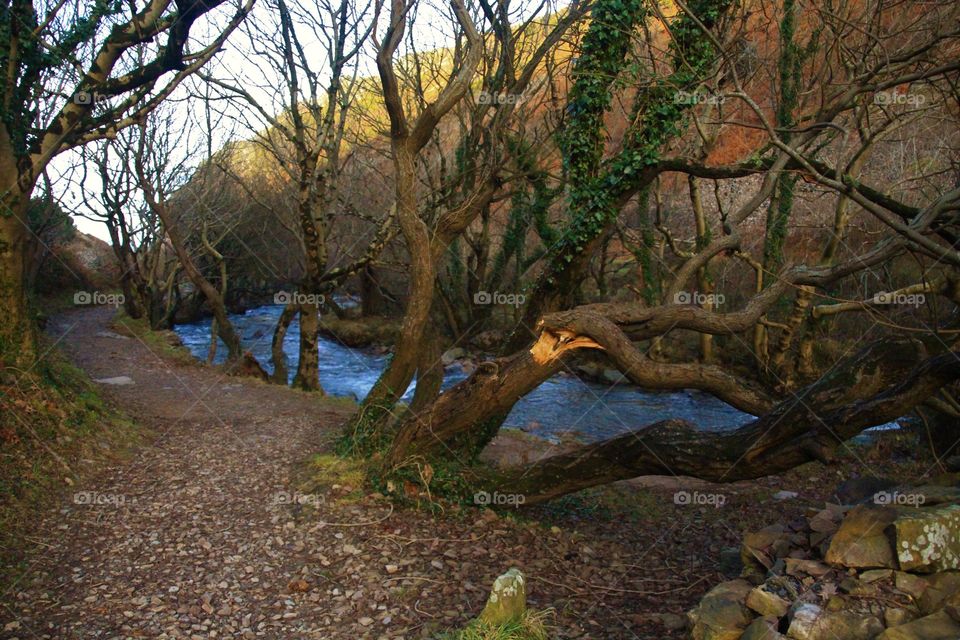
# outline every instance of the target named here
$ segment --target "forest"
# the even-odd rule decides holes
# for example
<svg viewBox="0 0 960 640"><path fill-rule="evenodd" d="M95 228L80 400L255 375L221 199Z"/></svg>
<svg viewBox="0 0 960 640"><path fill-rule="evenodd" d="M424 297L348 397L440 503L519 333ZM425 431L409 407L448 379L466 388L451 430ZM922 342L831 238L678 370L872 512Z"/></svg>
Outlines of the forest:
<svg viewBox="0 0 960 640"><path fill-rule="evenodd" d="M449 640L528 640L552 638L692 638L696 640L960 640L960 4L946 0L388 0L2 0L0 24L0 638L439 638Z"/></svg>

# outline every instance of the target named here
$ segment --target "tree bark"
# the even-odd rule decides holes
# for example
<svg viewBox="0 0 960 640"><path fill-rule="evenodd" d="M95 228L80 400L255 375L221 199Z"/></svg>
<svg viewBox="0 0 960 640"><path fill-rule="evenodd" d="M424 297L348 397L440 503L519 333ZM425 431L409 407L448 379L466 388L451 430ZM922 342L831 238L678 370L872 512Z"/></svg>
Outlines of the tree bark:
<svg viewBox="0 0 960 640"><path fill-rule="evenodd" d="M960 377L960 352L948 352L920 361L918 342L895 338L875 342L840 364L834 372L781 403L760 418L728 431L701 431L684 420L666 420L566 454L554 456L511 474L497 491L524 494L526 506L597 485L645 475L664 474L689 476L715 482L730 482L781 473L812 460L828 461L842 443L865 429L902 416L943 385Z"/></svg>
<svg viewBox="0 0 960 640"><path fill-rule="evenodd" d="M301 390L318 392L323 395L323 391L319 382L319 349L318 345L319 325L319 308L315 302L299 304L300 329L298 365L292 386Z"/></svg>
<svg viewBox="0 0 960 640"><path fill-rule="evenodd" d="M25 223L25 207L23 203L28 195L15 192L16 187L6 187L0 206L4 210L0 214L0 360L3 364L23 369L27 368L34 363L36 355L36 339L34 323L30 315L24 283L25 250L28 238Z"/></svg>
<svg viewBox="0 0 960 640"><path fill-rule="evenodd" d="M270 382L277 384L286 385L288 376L287 359L283 346L286 334L292 320L296 315L298 310L297 306L291 303L286 305L279 318L273 335L271 347L271 358L274 370L270 378Z"/></svg>

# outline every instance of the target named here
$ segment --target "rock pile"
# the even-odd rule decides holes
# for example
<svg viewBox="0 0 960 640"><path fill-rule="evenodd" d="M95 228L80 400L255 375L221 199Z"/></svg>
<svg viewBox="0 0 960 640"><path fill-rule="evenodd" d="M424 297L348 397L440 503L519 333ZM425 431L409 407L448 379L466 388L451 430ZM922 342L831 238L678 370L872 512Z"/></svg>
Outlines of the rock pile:
<svg viewBox="0 0 960 640"><path fill-rule="evenodd" d="M853 506L830 504L794 522L774 525L744 536L740 553L743 568L739 578L714 586L688 614L694 640L960 640L960 484L951 476L938 485L878 492L869 501Z"/></svg>

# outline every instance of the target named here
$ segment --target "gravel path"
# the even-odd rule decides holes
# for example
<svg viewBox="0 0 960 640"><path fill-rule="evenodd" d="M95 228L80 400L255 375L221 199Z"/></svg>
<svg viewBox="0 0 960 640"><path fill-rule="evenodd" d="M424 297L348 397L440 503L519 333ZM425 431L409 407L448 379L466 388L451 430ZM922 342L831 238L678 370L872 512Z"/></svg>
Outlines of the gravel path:
<svg viewBox="0 0 960 640"><path fill-rule="evenodd" d="M717 577L715 566L721 539L734 540L739 528L733 523L705 524L701 512L661 506L669 497L656 498L660 522L604 521L589 513L578 520L582 529L497 516L494 512L465 509L434 517L422 511L398 510L378 495L339 500L350 488L335 488L327 495L295 496L295 478L310 453L327 450L351 407L253 380L225 377L215 369L173 363L154 354L140 339L118 336L109 329L111 309L88 309L57 317L51 332L67 355L94 379L129 377L133 384L102 384L104 395L152 434L128 459L100 471L37 524L40 546L28 571L0 611L0 638L314 638L333 639L433 637L441 629L463 625L480 611L492 580L512 565L521 567L530 577L530 606L556 608L556 638L680 638L683 632L665 629L660 614L673 611L668 627Z"/></svg>

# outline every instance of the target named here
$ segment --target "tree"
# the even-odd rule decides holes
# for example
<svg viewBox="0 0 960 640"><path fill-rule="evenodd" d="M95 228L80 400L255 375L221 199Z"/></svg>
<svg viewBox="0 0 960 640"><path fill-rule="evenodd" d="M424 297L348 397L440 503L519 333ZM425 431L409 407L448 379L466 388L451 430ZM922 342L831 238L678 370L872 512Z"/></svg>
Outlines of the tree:
<svg viewBox="0 0 960 640"><path fill-rule="evenodd" d="M232 99L251 107L250 113L242 113L247 128L254 133L254 140L282 167L295 190L295 206L304 258L305 274L298 294L310 294L290 304L281 316L274 337L274 346L282 345L283 337L296 312L300 318L299 358L292 386L322 392L318 371L318 326L319 300L329 295L344 278L362 267L371 258L333 270L329 264L328 243L332 221L339 198L340 178L346 158L342 154L350 111L361 86L356 81L356 59L376 23L379 6L360 8L347 0L304 2L277 1L269 5L275 14L248 23L247 31L258 69L282 78L282 84L256 93L245 88L244 78L221 79L205 74L205 79ZM393 219L385 214L373 243L373 256L385 244L384 237ZM286 376L281 352L275 353L274 365L284 383ZM314 52L321 48L324 52L322 68L318 68ZM320 47L304 47L304 37L318 42Z"/></svg>
<svg viewBox="0 0 960 640"><path fill-rule="evenodd" d="M227 359L230 367L239 362L243 354L240 338L228 316L225 301L227 286L227 268L223 256L209 239L209 213L216 199L209 194L217 185L206 180L204 171L190 172L191 154L187 153L176 157L176 150L188 146L190 139L190 127L176 127L171 117L162 118L155 113L137 127L138 135L133 155L133 164L138 186L148 207L159 220L185 274L196 289L201 292L213 314L211 329L211 360L215 352L216 336L223 341L228 351ZM201 248L214 262L219 278L218 285L205 275L198 262L190 252L185 233L184 205L197 203L203 208L198 227ZM207 145L208 154L213 145Z"/></svg>
<svg viewBox="0 0 960 640"><path fill-rule="evenodd" d="M818 292L825 305L806 305L804 313L826 316L831 292L872 277L879 265L892 270L908 253L919 258L919 284L896 287L893 297L921 292L946 300L946 311L929 326L952 325L958 262L956 224L960 193L941 172L955 161L952 148L916 177L926 188L892 195L847 172L874 147L877 132L923 118L906 100L888 100L883 93L899 86L924 87L941 110L960 64L951 54L957 42L956 7L945 3L917 14L910 32L881 29L889 7L871 3L855 22L813 9L805 17L810 28L843 40L845 47L826 46L800 61L809 84L824 87L821 74L830 75L834 88L780 116L756 97L762 87L740 78L731 42L772 28L721 0L684 4L677 16L667 17L641 3L597 2L581 46L559 141L566 171L568 223L549 252L505 356L480 365L475 374L399 421L383 459L392 471L445 461L458 464L472 460L487 445L516 401L567 364L571 354L586 349L601 351L632 383L651 389L702 389L759 418L727 434L704 434L679 421L639 427L629 434L541 462L502 480L498 490L522 490L530 503L596 484L648 473L683 473L718 481L775 473L812 459L825 459L851 435L904 414L958 376L956 343L933 330L922 350L918 342L879 335L856 354L836 353L820 368L829 376L788 382L750 374L734 361L696 362L657 360L644 353L644 346L685 334L724 336L735 346L760 323L786 334L795 328L773 318L794 288ZM617 225L625 206L637 196L642 214L652 190L670 173L711 181L740 181L755 176L732 211L719 206L712 230L692 225L694 239L676 253L662 288L645 279L641 299L574 306L586 270L606 233ZM842 256L808 265L799 251L774 272L751 252L765 250L750 243L758 210L777 210L792 187L784 187L786 174L837 200L857 207L859 215L877 224L879 238L867 236L854 248L841 235ZM677 154L701 101L688 99L707 83L730 86L724 97L737 103L718 112L727 134L741 127L751 130L752 142L744 158L723 164ZM654 15L670 34L669 64L640 70L643 83L633 89L627 129L615 148L605 148L605 118L631 46L630 37ZM725 312L692 304L688 283L718 257L731 266L741 264L763 275L761 288L738 295L739 309ZM889 302L868 297L850 303L855 310L873 313ZM662 218L657 195L657 227L672 248L680 245ZM786 221L770 225L772 236L790 233ZM773 82L797 82L792 73L779 73ZM833 231L844 234L842 211ZM792 239L786 236L776 244L786 250ZM852 127L858 135L839 138ZM888 167L879 157L877 171Z"/></svg>
<svg viewBox="0 0 960 640"><path fill-rule="evenodd" d="M99 2L87 5L52 2L37 6L31 1L14 0L0 14L3 48L0 58L6 71L0 84L0 356L5 364L31 367L36 357L35 324L29 314L24 286L24 260L29 240L26 212L37 179L55 156L97 139L113 137L119 130L135 124L156 107L183 80L215 55L229 35L250 10L253 0L237 4L232 14L215 27L216 17L209 17L214 35L198 47L189 38L195 24L203 24L209 16L215 16L223 0L190 3L170 0L150 0L138 11L132 4Z"/></svg>
<svg viewBox="0 0 960 640"><path fill-rule="evenodd" d="M133 319L146 318L152 329L170 329L180 298L173 293L180 267L165 243L162 222L141 197L133 161L137 151L138 128L130 128L119 132L115 139L96 142L81 150L82 170L78 186L86 211L79 214L89 219L103 223L107 228L111 241L111 247L121 267L120 284L123 291L125 312ZM98 187L88 186L88 179Z"/></svg>
<svg viewBox="0 0 960 640"><path fill-rule="evenodd" d="M390 22L383 40L378 44L377 65L389 124L398 218L409 258L410 281L400 337L391 361L366 398L348 430L346 445L364 450L382 445L392 419L394 406L418 374L418 384L412 407L428 405L439 391L442 374L438 336L430 335L427 324L435 310L437 267L451 246L502 192L503 174L511 158L508 144L518 100L481 100L461 118L460 136L454 145L457 160L450 175L441 174L426 198L420 196L416 180L423 174L430 185L430 171L417 171L425 149L432 140L438 149L437 162L444 164L441 119L461 105L482 61L488 66L481 80L481 96L521 96L527 91L548 53L561 41L568 28L584 14L586 4L572 3L530 50L517 46L517 39L532 25L532 17L518 29L510 23L510 3L481 3L482 16L493 25L491 47L484 57L485 40L477 33L476 22L457 0L450 5L460 32L449 63L426 64L414 51L408 52L411 81L402 84L393 58L413 17L412 4L397 1L391 4ZM420 108L415 118L408 114L405 99L407 95ZM524 8L535 12L546 4Z"/></svg>

